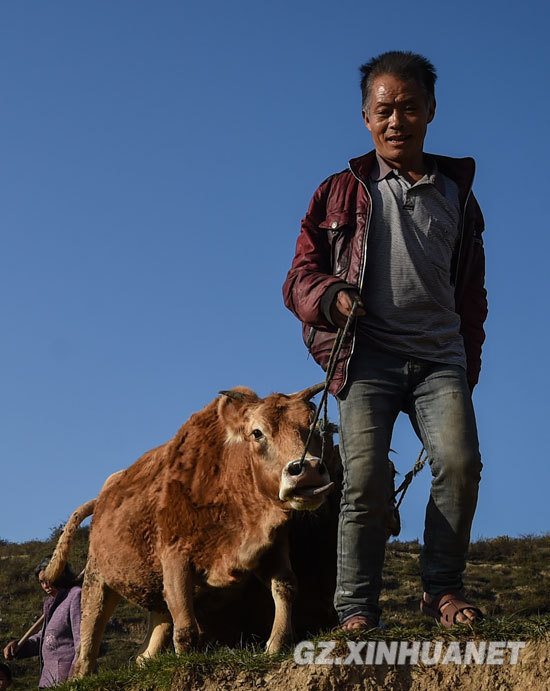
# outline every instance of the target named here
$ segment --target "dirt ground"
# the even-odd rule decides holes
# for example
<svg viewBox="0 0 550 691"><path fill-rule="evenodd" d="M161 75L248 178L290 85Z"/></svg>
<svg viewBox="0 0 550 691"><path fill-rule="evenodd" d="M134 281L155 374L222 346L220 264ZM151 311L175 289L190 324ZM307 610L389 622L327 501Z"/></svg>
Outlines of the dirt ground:
<svg viewBox="0 0 550 691"><path fill-rule="evenodd" d="M550 642L532 642L519 652L518 664L486 665L461 665L453 664L429 666L419 665L299 665L292 661L286 661L277 669L261 674L249 672L230 673L220 670L214 676L203 677L196 673L185 675L174 681L171 691L256 691L263 688L272 691L368 691L379 689L390 691L435 691L441 689L463 689L467 691L507 691L515 689L526 691L550 691Z"/></svg>

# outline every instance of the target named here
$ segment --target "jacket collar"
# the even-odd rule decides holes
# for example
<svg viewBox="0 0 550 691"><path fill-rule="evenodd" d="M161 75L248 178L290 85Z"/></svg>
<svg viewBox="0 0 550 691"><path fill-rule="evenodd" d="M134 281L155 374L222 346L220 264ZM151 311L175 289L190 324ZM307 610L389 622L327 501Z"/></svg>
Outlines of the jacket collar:
<svg viewBox="0 0 550 691"><path fill-rule="evenodd" d="M60 603L64 601L69 593L70 589L60 588L58 592L55 596L50 596L45 600L44 605L44 612L46 622L49 618L49 615L58 607Z"/></svg>
<svg viewBox="0 0 550 691"><path fill-rule="evenodd" d="M435 160L438 171L450 178L456 183L459 189L460 195L461 206L464 206L473 182L475 171L475 163L474 159L470 157L462 158L454 158L432 154L428 154ZM373 150L364 155L350 160L349 167L352 173L366 185L373 168L377 165L376 150Z"/></svg>

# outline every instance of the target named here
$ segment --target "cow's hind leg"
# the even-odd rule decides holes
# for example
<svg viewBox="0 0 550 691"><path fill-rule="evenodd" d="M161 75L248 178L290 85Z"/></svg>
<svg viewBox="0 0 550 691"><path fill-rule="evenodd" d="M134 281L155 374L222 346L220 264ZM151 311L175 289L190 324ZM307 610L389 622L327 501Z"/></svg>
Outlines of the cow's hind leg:
<svg viewBox="0 0 550 691"><path fill-rule="evenodd" d="M198 643L199 635L199 627L194 613L193 600L192 567L188 556L175 548L167 548L161 559L163 574L163 595L172 616L174 630L173 634L174 646L176 653L185 652Z"/></svg>
<svg viewBox="0 0 550 691"><path fill-rule="evenodd" d="M86 573L82 591L82 601L83 605L81 627L81 638L77 661L74 668L73 677L79 678L93 673L95 668L101 642L106 625L120 599L120 595L110 588L94 568L94 563L89 560L86 569Z"/></svg>
<svg viewBox="0 0 550 691"><path fill-rule="evenodd" d="M169 612L159 612L153 611L148 614L148 629L144 640L138 651L137 663L142 664L144 660L155 656L170 646L172 633L172 619Z"/></svg>

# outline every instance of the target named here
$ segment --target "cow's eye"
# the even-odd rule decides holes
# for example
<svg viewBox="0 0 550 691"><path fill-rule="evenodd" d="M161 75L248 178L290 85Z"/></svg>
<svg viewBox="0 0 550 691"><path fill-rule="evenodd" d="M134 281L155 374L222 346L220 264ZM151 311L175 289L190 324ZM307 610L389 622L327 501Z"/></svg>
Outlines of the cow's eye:
<svg viewBox="0 0 550 691"><path fill-rule="evenodd" d="M254 439L258 441L264 437L262 431L256 428L252 432Z"/></svg>

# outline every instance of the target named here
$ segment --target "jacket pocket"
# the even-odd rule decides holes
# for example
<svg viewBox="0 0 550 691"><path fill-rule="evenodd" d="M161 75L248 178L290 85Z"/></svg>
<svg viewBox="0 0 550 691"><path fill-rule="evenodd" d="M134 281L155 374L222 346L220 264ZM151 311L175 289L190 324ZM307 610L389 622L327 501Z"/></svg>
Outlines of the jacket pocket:
<svg viewBox="0 0 550 691"><path fill-rule="evenodd" d="M343 228L355 228L356 214L357 213L345 210L327 210L327 215L324 221L319 224L319 227L328 230L337 231Z"/></svg>
<svg viewBox="0 0 550 691"><path fill-rule="evenodd" d="M327 236L331 250L331 265L332 275L342 277L347 274L350 259L351 243L356 227L356 213L348 211L337 210L335 211L327 211L327 215L324 221L318 225L327 232Z"/></svg>

